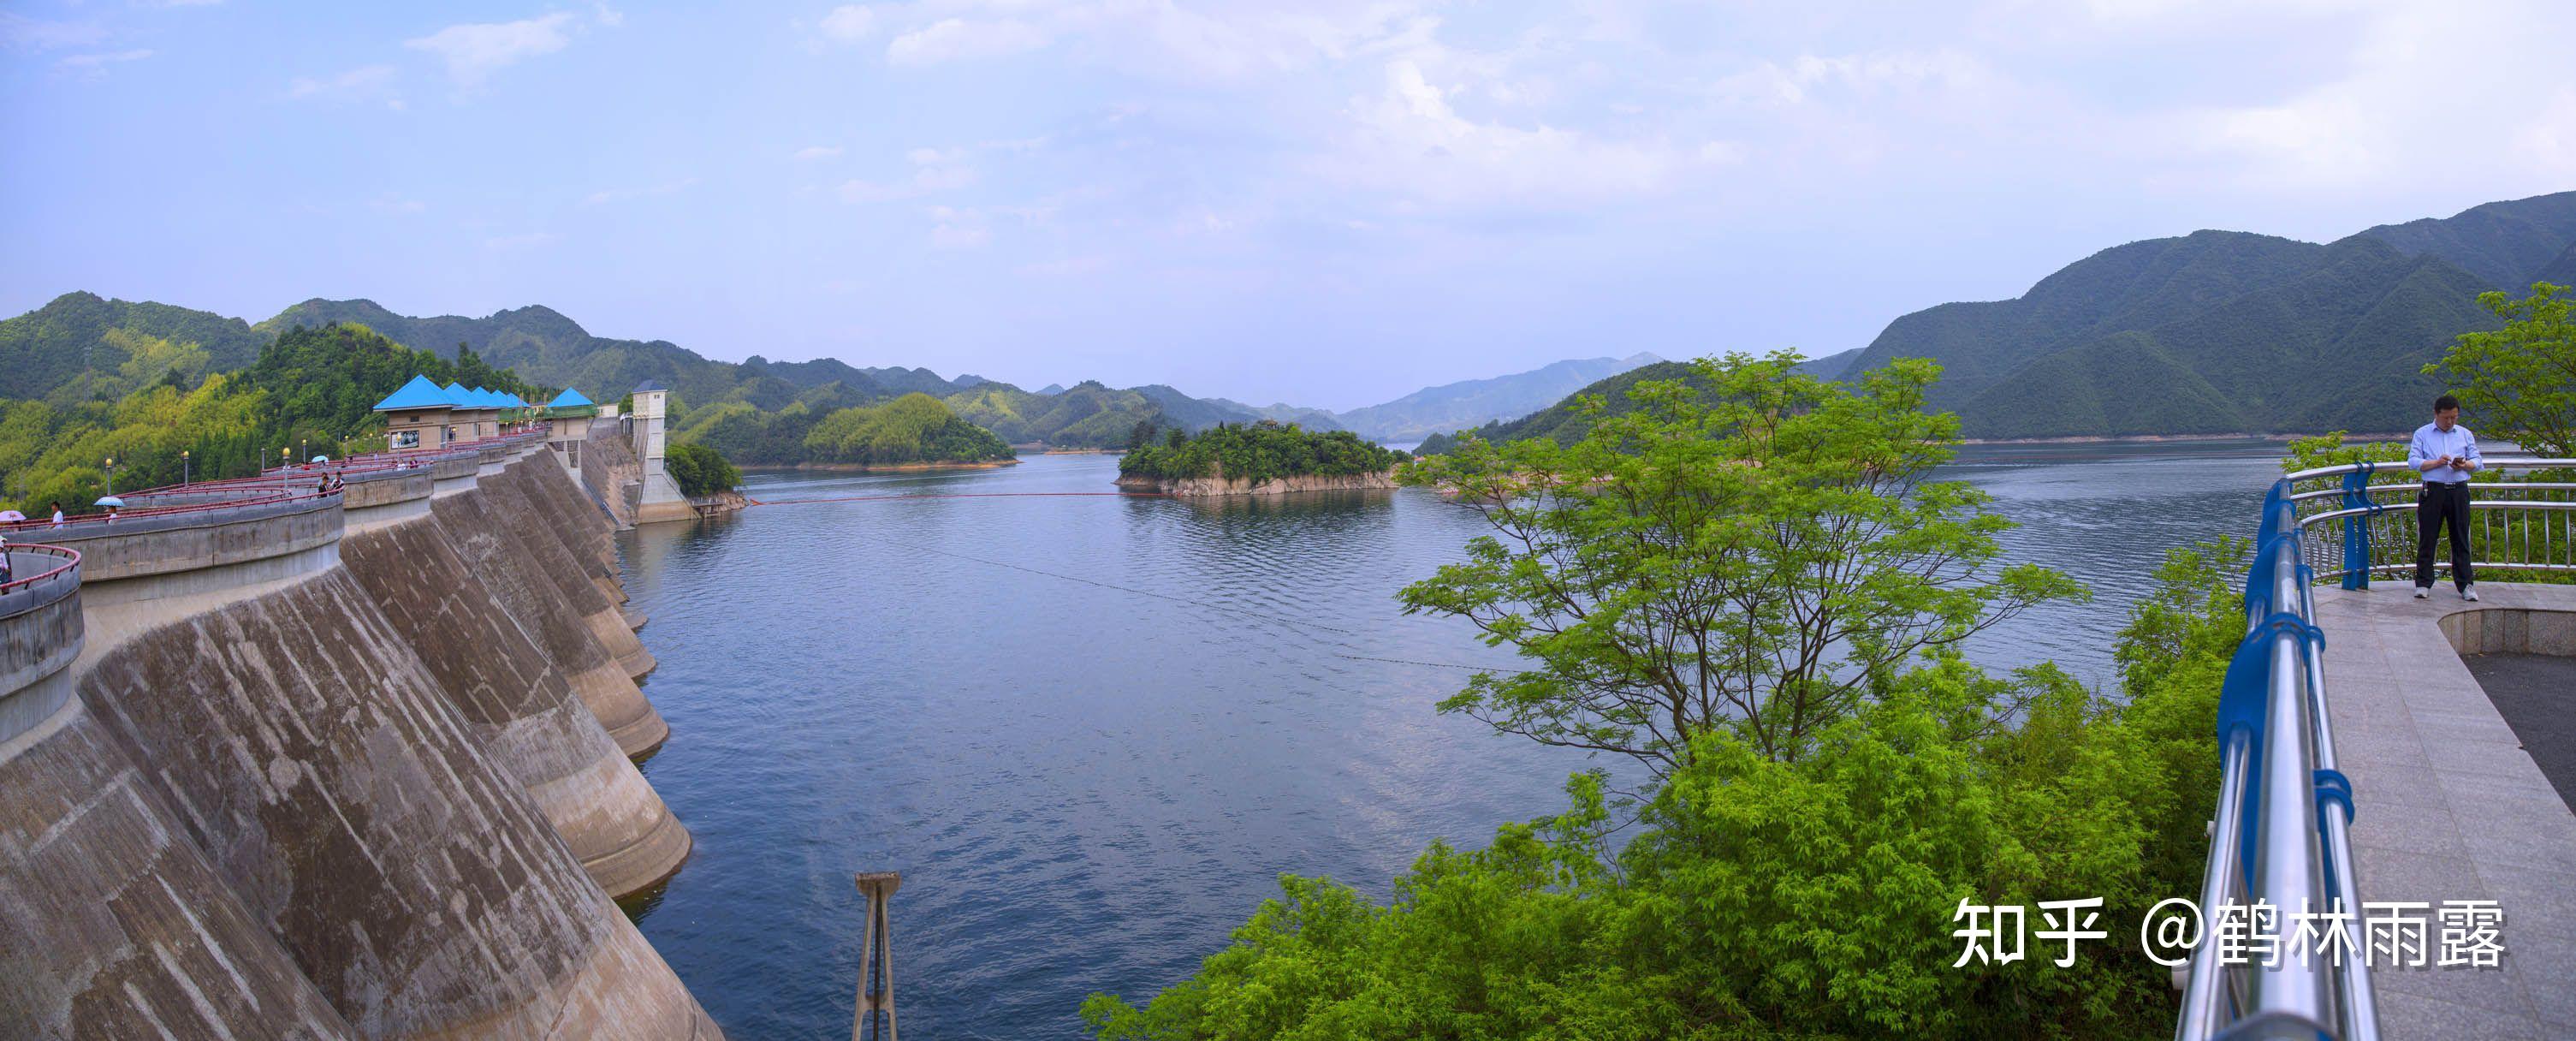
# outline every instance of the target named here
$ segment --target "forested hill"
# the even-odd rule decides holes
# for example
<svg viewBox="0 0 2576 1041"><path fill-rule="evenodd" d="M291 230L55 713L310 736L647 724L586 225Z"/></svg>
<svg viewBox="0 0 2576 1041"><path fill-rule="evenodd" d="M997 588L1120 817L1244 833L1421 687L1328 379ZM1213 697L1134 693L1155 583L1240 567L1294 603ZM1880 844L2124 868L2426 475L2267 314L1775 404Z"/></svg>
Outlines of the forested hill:
<svg viewBox="0 0 2576 1041"><path fill-rule="evenodd" d="M2576 191L2477 206L2453 217L2374 227L2326 245L2238 232L2209 231L2119 245L2064 267L2013 300L1946 304L1898 317L1865 349L1814 360L1801 369L1826 379L1877 366L1895 357L1928 357L1945 366L1930 403L1959 413L1968 436L1990 438L2349 431L2379 433L2412 429L2439 388L2420 371L2461 333L2496 328L2497 320L2474 299L2490 288L2523 294L2534 280L2576 285ZM1569 399L1526 417L1477 429L1486 439L1579 435L1581 423ZM1577 393L1602 395L1618 410L1637 379L1685 377L1687 368L1667 363L1599 381ZM1448 437L1424 442L1424 453L1444 451Z"/></svg>
<svg viewBox="0 0 2576 1041"><path fill-rule="evenodd" d="M0 399L48 398L66 392L71 399L114 398L177 367L191 383L205 374L247 367L273 336L258 332L241 320L164 304L105 299L89 292L70 292L36 310L0 322ZM97 386L89 375L126 381L117 387ZM121 369L151 367L149 373Z"/></svg>
<svg viewBox="0 0 2576 1041"><path fill-rule="evenodd" d="M453 357L459 344L467 345L495 365L506 366L533 379L584 389L586 393L616 395L649 378L672 390L682 401L697 406L737 400L777 409L798 392L836 382L871 400L920 389L910 370L886 370L900 375L899 386L883 386L863 371L836 360L774 363L755 356L738 365L709 359L666 341L640 341L593 336L570 318L541 305L504 310L482 318L443 316L420 318L397 314L370 300L311 300L290 307L256 327L272 336L296 326L318 326L331 322L357 322L415 349ZM940 380L938 394L953 389Z"/></svg>
<svg viewBox="0 0 2576 1041"><path fill-rule="evenodd" d="M2419 370L2459 333L2495 326L2473 299L2483 289L2525 290L2531 282L2570 265L2561 263L2576 242L2576 191L2478 206L2453 217L2376 227L2327 245L2213 230L2114 247L2063 268L2013 300L1942 305L1896 318L1853 364L1866 369L1905 356L1934 358L1946 369L1932 404L1958 411L1970 437L2016 437L2406 429L2436 389Z"/></svg>

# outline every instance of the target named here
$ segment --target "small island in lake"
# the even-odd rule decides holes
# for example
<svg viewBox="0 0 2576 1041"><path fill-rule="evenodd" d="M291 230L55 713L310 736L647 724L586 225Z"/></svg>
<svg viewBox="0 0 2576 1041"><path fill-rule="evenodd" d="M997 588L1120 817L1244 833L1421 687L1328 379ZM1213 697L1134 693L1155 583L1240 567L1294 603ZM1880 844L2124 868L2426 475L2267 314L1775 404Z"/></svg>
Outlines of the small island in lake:
<svg viewBox="0 0 2576 1041"><path fill-rule="evenodd" d="M1285 494L1289 492L1396 487L1392 470L1407 457L1345 431L1317 432L1265 420L1251 425L1221 424L1191 436L1173 429L1163 443L1138 446L1122 457L1117 484L1123 488L1185 496Z"/></svg>

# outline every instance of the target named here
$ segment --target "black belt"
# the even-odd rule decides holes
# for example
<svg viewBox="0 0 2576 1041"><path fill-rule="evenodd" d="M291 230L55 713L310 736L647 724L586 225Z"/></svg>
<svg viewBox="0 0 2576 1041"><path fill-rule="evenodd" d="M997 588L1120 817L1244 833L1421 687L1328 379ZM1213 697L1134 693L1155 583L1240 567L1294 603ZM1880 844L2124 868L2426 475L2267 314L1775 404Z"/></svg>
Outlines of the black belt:
<svg viewBox="0 0 2576 1041"><path fill-rule="evenodd" d="M2467 481L2453 482L2440 482L2427 480L2421 483L2428 488L2465 488L2471 483Z"/></svg>

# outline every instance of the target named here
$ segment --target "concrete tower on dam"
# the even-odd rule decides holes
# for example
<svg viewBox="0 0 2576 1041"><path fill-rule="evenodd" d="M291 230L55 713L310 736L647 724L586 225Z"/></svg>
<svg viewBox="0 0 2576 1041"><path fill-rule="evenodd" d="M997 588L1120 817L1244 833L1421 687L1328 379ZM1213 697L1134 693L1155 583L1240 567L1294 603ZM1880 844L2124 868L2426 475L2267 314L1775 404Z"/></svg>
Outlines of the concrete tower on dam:
<svg viewBox="0 0 2576 1041"><path fill-rule="evenodd" d="M386 411L420 436L384 455L242 479L128 493L123 517L16 526L9 534L13 581L0 589L0 1037L716 1037L716 1026L611 899L650 888L685 862L691 839L629 759L669 734L632 679L651 663L620 614L609 516L548 445L552 427L501 422L523 403L501 396L457 398L387 398Z"/></svg>

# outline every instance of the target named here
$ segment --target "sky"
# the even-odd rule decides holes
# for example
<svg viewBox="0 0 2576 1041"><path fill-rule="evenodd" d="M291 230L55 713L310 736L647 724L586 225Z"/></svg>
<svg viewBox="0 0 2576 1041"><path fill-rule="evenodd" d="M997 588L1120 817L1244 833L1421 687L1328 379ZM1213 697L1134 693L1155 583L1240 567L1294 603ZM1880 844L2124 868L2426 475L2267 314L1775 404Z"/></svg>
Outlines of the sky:
<svg viewBox="0 0 2576 1041"><path fill-rule="evenodd" d="M1897 315L1945 301L2010 298L2060 266L2122 242L2218 227L2318 240L2492 201L2576 188L2576 5L2559 0L1996 0L1954 4L1800 2L1485 4L1335 0L1266 4L1169 0L935 0L872 4L257 3L238 0L0 2L0 311L15 315L72 289L262 319L302 299L368 297L401 314L474 314L544 303L603 336L669 340L705 355L924 367L1015 382L1169 383L1192 394L1343 409L1569 357L1859 348Z"/></svg>

